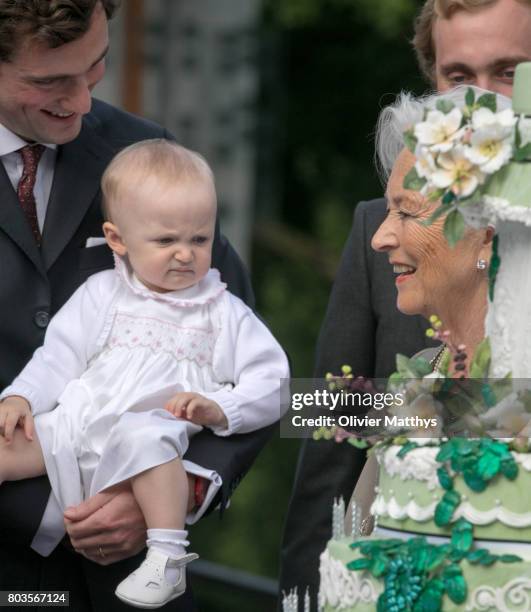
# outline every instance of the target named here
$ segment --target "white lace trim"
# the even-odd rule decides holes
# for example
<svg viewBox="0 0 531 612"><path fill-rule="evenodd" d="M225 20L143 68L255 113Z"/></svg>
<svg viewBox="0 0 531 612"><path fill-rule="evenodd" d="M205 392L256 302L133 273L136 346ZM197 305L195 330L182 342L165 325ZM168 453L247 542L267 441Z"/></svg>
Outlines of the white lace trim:
<svg viewBox="0 0 531 612"><path fill-rule="evenodd" d="M164 320L146 317L139 317L129 314L117 312L106 344L109 348L124 347L131 349L140 347L149 349L154 353L168 353L178 360L186 359L195 362L201 366L212 364L215 341L214 331L210 328L204 329L184 328Z"/></svg>
<svg viewBox="0 0 531 612"><path fill-rule="evenodd" d="M474 590L470 595L465 609L467 612L477 610L485 611L494 609L500 612L528 612L531 608L531 580L523 577L514 579L501 588L494 588L488 585L481 585Z"/></svg>
<svg viewBox="0 0 531 612"><path fill-rule="evenodd" d="M486 320L486 334L490 337L492 361L490 377L501 378L510 371L514 379L531 377L531 344L528 337L531 332L531 316L529 318L531 289L531 270L529 262L530 229L524 225L508 222L497 223L498 243L498 251L501 261L496 280L493 302L489 302Z"/></svg>
<svg viewBox="0 0 531 612"><path fill-rule="evenodd" d="M387 474L393 477L397 477L404 481L407 480L413 480L426 482L429 489L432 490L439 487L439 483L437 473L437 469L441 467L441 463L435 459L440 450L440 446L424 446L414 449L401 458L397 456L403 446L394 445L387 448L383 451L377 451L378 461ZM520 464L524 470L531 472L531 453L523 453L511 452L512 455L516 462Z"/></svg>
<svg viewBox="0 0 531 612"><path fill-rule="evenodd" d="M467 225L475 229L485 228L489 225L495 226L495 218L487 207L485 206L483 201L459 206L458 207L464 218Z"/></svg>
<svg viewBox="0 0 531 612"><path fill-rule="evenodd" d="M333 558L327 549L320 555L320 585L318 598L320 608L329 605L339 610L350 608L358 603L371 604L376 602L382 589L375 586L370 579L362 577L360 572L348 570L345 563Z"/></svg>
<svg viewBox="0 0 531 612"><path fill-rule="evenodd" d="M506 509L501 504L488 510L482 511L475 508L468 502L462 502L455 511L453 521L463 517L475 525L487 525L497 521L511 527L522 528L531 526L531 512L525 513L516 513ZM382 495L378 495L372 505L371 513L378 517L388 517L396 520L411 519L417 522L424 522L432 519L435 513L436 501L426 506L419 506L415 500L411 500L403 507L393 496L387 502Z"/></svg>
<svg viewBox="0 0 531 612"><path fill-rule="evenodd" d="M426 481L428 489L432 490L439 485L437 474L437 469L442 466L435 458L441 448L437 447L428 447L426 446L412 450L401 459L397 456L403 446L396 445L390 447L384 452L378 454L378 459L383 469L392 477L398 477L402 480L409 480Z"/></svg>
<svg viewBox="0 0 531 612"><path fill-rule="evenodd" d="M459 206L459 210L463 214L466 224L476 229L490 225L496 226L499 221L508 221L520 223L526 226L531 226L531 207L520 204L512 204L509 200L495 196L483 195L480 201L470 204Z"/></svg>
<svg viewBox="0 0 531 612"><path fill-rule="evenodd" d="M531 226L531 208L523 205L513 204L507 199L486 195L482 197L481 205L483 212L483 216L490 219L505 221L512 221L522 223L527 226Z"/></svg>
<svg viewBox="0 0 531 612"><path fill-rule="evenodd" d="M186 289L179 290L162 293L150 290L139 281L134 275L129 265L126 260L114 254L115 268L122 281L133 293L142 297L172 304L179 307L187 308L205 305L214 302L226 289L227 285L220 280L220 274L218 270L211 268L205 277L195 285Z"/></svg>

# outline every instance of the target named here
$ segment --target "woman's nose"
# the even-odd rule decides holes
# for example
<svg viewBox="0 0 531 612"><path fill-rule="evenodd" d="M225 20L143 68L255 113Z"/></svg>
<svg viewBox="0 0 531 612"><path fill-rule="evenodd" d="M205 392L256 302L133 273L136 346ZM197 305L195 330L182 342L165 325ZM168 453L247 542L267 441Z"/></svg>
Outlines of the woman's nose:
<svg viewBox="0 0 531 612"><path fill-rule="evenodd" d="M389 214L382 223L372 238L371 243L373 250L380 252L385 252L398 246L399 242L394 226L394 223Z"/></svg>

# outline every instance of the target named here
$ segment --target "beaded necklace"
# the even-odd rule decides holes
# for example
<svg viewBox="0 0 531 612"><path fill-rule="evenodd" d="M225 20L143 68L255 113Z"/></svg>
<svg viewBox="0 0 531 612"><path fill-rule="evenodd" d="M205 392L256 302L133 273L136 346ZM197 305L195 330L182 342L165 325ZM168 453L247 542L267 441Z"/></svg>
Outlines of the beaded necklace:
<svg viewBox="0 0 531 612"><path fill-rule="evenodd" d="M443 358L446 354L447 349L447 345L443 344L440 349L432 360L431 359L430 366L432 367L432 371L436 372L439 368L443 359Z"/></svg>

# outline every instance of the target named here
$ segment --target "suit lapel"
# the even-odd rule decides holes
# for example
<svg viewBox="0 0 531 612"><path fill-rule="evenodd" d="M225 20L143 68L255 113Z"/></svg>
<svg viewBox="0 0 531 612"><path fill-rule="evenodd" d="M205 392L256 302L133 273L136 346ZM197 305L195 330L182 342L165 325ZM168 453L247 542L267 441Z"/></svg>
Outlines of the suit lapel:
<svg viewBox="0 0 531 612"><path fill-rule="evenodd" d="M0 192L1 196L0 213L0 227L23 251L27 256L44 275L44 271L42 259L29 225L25 217L14 189L5 170L4 165L0 162Z"/></svg>
<svg viewBox="0 0 531 612"><path fill-rule="evenodd" d="M47 271L53 264L59 255L74 235L87 211L98 192L102 173L114 153L110 146L84 121L81 133L74 141L59 148L51 191L42 238L42 256Z"/></svg>

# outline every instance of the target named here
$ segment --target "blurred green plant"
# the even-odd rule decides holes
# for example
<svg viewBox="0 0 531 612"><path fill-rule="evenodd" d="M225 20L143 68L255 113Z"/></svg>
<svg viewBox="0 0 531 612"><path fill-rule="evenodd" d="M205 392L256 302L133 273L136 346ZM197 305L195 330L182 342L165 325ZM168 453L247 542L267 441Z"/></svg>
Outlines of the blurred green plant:
<svg viewBox="0 0 531 612"><path fill-rule="evenodd" d="M279 25L288 29L318 26L322 20L326 11L334 10L343 12L346 16L352 19L362 18L376 30L383 37L392 38L402 31L405 25L409 26L418 6L418 2L413 0L277 0L266 0L265 6L270 15Z"/></svg>

